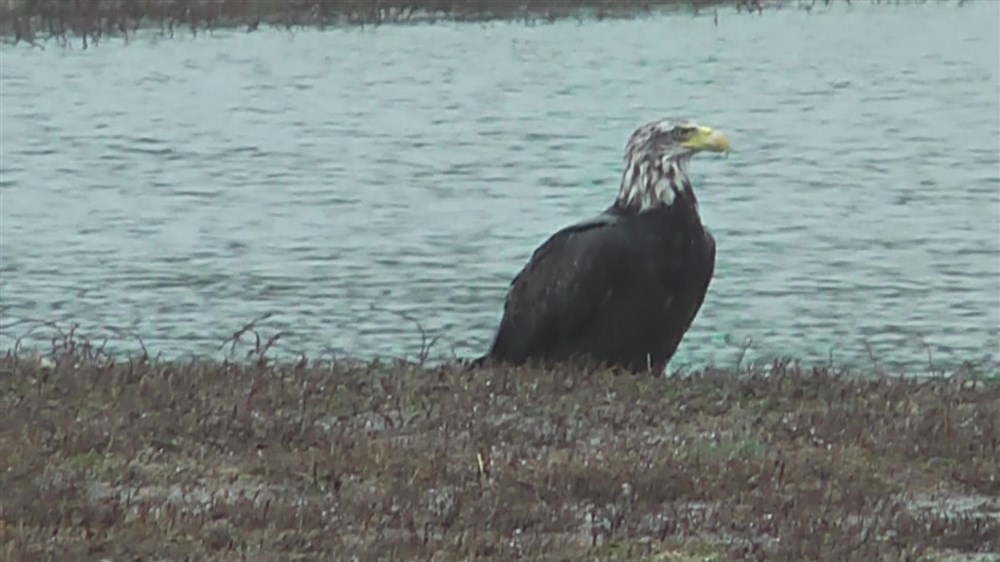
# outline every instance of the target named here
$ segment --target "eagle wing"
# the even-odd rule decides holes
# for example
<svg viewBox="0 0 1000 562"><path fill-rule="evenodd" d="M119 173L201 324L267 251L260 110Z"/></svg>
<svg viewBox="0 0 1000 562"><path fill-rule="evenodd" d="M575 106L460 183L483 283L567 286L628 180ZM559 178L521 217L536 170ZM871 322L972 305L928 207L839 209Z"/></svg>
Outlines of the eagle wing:
<svg viewBox="0 0 1000 562"><path fill-rule="evenodd" d="M716 253L716 244L713 236L706 230L704 234L704 256L692 263L696 266L690 271L692 282L685 291L686 297L681 301L688 304L678 312L683 315L683 322L677 338L670 342L665 352L666 361L673 356L682 340L689 330L701 309L705 299L714 274L714 269ZM665 368L665 364L661 367Z"/></svg>
<svg viewBox="0 0 1000 562"><path fill-rule="evenodd" d="M582 330L614 288L614 275L624 264L623 258L627 251L627 244L616 226L618 220L612 215L601 215L596 218L567 227L554 234L535 251L526 265L513 279L504 306L504 315L489 355L493 359L519 364L531 357L542 356L555 349L561 342Z"/></svg>

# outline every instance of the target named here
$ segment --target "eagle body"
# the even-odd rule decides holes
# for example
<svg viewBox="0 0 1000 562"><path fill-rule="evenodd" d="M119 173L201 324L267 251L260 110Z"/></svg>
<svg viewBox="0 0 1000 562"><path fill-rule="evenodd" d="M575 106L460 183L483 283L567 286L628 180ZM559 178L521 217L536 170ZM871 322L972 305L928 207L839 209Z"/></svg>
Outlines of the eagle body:
<svg viewBox="0 0 1000 562"><path fill-rule="evenodd" d="M512 364L522 364L532 361L546 364L571 362L596 366L616 366L634 372L650 369L661 373L674 353L703 302L714 271L715 242L711 234L704 229L692 201L680 201L639 215L612 208L597 218L562 229L540 246L511 284L502 320L488 358Z"/></svg>
<svg viewBox="0 0 1000 562"><path fill-rule="evenodd" d="M621 186L615 202L599 216L561 229L540 245L510 284L501 321L490 349L476 364L490 363L555 365L560 363L662 373L703 305L714 271L716 249L714 237L702 226L696 197L686 171L690 157L700 150L728 151L728 141L719 132L687 122L665 119L642 126L633 133L627 145Z"/></svg>

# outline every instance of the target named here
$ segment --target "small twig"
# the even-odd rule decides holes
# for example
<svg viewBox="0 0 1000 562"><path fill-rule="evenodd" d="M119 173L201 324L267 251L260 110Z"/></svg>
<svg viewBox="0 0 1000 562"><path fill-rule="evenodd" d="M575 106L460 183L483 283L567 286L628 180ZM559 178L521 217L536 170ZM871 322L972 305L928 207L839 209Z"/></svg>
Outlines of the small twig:
<svg viewBox="0 0 1000 562"><path fill-rule="evenodd" d="M219 346L220 351L225 348L227 344L231 344L230 351L231 356L235 354L235 347L246 333L252 333L255 337L255 344L254 351L258 353L261 348L261 341L260 336L256 329L256 324L273 316L273 312L268 312L261 316L255 318L236 331Z"/></svg>
<svg viewBox="0 0 1000 562"><path fill-rule="evenodd" d="M928 343L923 336L918 334L916 337L918 341L926 351L928 363L928 373L933 375L934 374L944 374L937 372L934 366L933 357L933 352L931 347Z"/></svg>
<svg viewBox="0 0 1000 562"><path fill-rule="evenodd" d="M875 355L874 350L869 341L867 339L863 340L863 344L869 357L873 365L873 369L876 374L880 376L884 375L884 372L879 365L878 359Z"/></svg>
<svg viewBox="0 0 1000 562"><path fill-rule="evenodd" d="M279 332L267 339L263 347L259 346L259 338L258 341L258 347L247 356L257 353L258 358L258 364L262 366L266 363L266 354L271 347L278 341L283 334Z"/></svg>
<svg viewBox="0 0 1000 562"><path fill-rule="evenodd" d="M142 338L135 329L124 329L109 325L105 325L101 327L118 335L131 337L136 339L143 353L141 360L141 362L146 362L149 358L149 353ZM107 343L107 337L104 342Z"/></svg>
<svg viewBox="0 0 1000 562"><path fill-rule="evenodd" d="M735 370L738 374L741 368L746 355L749 350L753 345L753 339L750 337L745 337L743 341L735 345L739 345L739 353L736 361ZM728 345L734 345L733 340L728 334L725 338Z"/></svg>
<svg viewBox="0 0 1000 562"><path fill-rule="evenodd" d="M428 339L428 334L419 321L412 316L404 312L390 310L380 307L374 303L370 303L370 309L379 312L385 312L396 315L414 324L419 332L421 337L421 346L418 355L418 365L423 366L429 356L430 351L433 346L438 340L438 336Z"/></svg>

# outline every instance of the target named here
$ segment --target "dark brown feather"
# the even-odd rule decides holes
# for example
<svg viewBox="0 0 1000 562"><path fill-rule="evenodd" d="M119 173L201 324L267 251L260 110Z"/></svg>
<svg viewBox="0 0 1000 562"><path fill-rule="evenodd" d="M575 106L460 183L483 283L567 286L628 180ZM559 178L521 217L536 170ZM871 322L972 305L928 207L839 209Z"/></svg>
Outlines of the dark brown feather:
<svg viewBox="0 0 1000 562"><path fill-rule="evenodd" d="M714 271L715 241L702 226L693 200L678 200L672 205L636 214L612 208L597 219L568 227L556 233L536 250L526 266L515 276L505 303L503 319L486 360L513 364L566 362L621 367L631 371L663 371L701 307Z"/></svg>

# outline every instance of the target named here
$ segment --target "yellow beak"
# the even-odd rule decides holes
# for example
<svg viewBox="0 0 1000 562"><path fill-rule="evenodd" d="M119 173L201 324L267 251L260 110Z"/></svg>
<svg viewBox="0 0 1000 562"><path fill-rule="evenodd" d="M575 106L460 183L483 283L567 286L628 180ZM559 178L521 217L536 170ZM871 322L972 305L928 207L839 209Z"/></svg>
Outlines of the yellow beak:
<svg viewBox="0 0 1000 562"><path fill-rule="evenodd" d="M728 140L723 133L706 126L699 126L696 132L680 144L684 147L695 151L728 152L730 151L730 145Z"/></svg>

